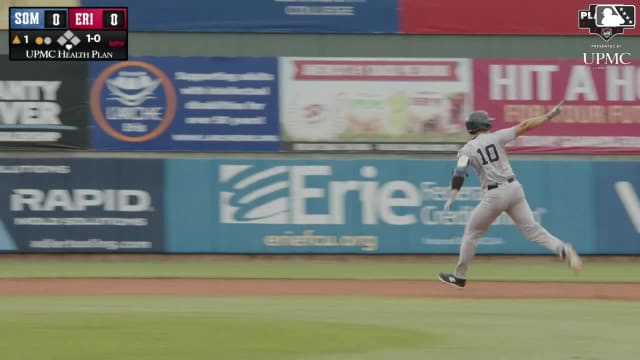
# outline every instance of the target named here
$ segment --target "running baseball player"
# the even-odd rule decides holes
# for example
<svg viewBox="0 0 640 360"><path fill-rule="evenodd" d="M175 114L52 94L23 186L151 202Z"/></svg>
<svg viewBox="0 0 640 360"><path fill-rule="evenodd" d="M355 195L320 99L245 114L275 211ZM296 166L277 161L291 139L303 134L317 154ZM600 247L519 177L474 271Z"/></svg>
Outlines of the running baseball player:
<svg viewBox="0 0 640 360"><path fill-rule="evenodd" d="M439 280L454 287L463 288L466 284L467 274L469 265L475 255L478 242L498 216L504 212L508 214L525 238L545 247L567 262L572 270L577 271L581 269L581 259L571 245L563 242L551 234L536 221L528 203L522 186L515 177L506 154L505 145L519 136L542 125L548 120L558 115L562 109L562 102L546 114L525 120L513 127L490 133L492 119L486 111L473 111L465 121L466 129L473 137L458 151L457 164L453 174L449 198L444 206L444 211L449 211L457 196L464 182L468 167L472 166L480 179L483 190L483 196L480 202L471 213L465 227L457 265L453 273L438 273Z"/></svg>

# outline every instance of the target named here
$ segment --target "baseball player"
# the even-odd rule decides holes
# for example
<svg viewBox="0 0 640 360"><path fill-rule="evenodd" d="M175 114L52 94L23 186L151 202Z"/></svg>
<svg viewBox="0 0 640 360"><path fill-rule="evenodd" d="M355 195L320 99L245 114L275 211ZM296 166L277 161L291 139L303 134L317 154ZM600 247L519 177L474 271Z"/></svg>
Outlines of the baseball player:
<svg viewBox="0 0 640 360"><path fill-rule="evenodd" d="M453 273L442 273L438 275L439 280L455 287L461 288L465 286L469 264L475 255L478 242L498 216L504 212L509 215L523 235L528 239L545 247L567 262L572 270L577 271L581 270L581 260L572 246L561 241L536 222L525 196L523 188L514 175L506 154L505 145L519 136L542 125L548 120L558 115L562 109L562 102L546 114L525 120L513 127L490 133L492 119L486 111L473 111L465 121L466 129L473 137L459 150L456 167L453 174L449 198L443 208L448 212L463 184L469 166L473 167L481 181L483 196L480 202L471 213L465 228L460 249L459 260Z"/></svg>

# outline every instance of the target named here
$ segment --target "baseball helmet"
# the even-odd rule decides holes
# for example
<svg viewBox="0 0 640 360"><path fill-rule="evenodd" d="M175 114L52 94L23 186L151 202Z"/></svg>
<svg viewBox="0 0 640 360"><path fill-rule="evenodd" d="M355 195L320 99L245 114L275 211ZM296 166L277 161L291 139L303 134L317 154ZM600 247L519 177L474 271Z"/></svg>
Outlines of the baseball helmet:
<svg viewBox="0 0 640 360"><path fill-rule="evenodd" d="M493 119L489 116L488 112L479 110L481 111L474 111L470 113L465 122L466 128L468 132L473 133L479 131L485 130L489 130L492 125L491 123Z"/></svg>

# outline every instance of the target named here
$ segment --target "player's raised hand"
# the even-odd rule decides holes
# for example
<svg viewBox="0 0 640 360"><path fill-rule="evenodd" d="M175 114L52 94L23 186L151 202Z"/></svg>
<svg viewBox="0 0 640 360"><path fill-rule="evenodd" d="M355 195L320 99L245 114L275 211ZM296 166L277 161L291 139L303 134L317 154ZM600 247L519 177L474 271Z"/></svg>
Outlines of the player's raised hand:
<svg viewBox="0 0 640 360"><path fill-rule="evenodd" d="M562 106L564 102L564 100L563 100L558 104L550 111L546 114L546 119L548 120L558 115L562 110Z"/></svg>

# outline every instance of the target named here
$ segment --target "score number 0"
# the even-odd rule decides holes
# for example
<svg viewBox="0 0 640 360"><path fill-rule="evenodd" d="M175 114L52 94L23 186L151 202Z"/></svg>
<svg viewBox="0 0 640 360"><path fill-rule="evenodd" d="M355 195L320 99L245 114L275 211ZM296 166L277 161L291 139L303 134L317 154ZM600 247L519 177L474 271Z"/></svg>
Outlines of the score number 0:
<svg viewBox="0 0 640 360"><path fill-rule="evenodd" d="M114 27L116 27L120 25L119 16L117 13L114 13L110 14L110 25Z"/></svg>
<svg viewBox="0 0 640 360"><path fill-rule="evenodd" d="M59 13L53 13L52 16L52 25L57 27L61 25L61 18Z"/></svg>

